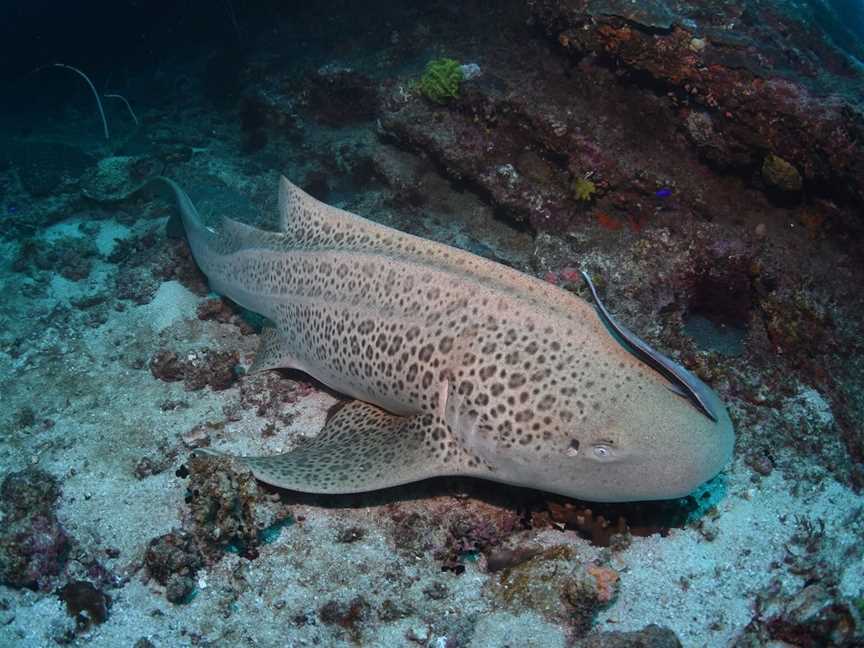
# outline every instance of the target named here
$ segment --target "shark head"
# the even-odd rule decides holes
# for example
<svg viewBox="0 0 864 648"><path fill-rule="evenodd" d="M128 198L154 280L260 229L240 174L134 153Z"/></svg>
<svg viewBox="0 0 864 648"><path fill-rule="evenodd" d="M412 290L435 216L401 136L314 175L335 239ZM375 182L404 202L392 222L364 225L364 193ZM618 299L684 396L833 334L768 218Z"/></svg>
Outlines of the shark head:
<svg viewBox="0 0 864 648"><path fill-rule="evenodd" d="M542 443L506 442L503 448L492 440L488 448L476 437L469 446L496 468L489 477L502 481L521 484L589 501L615 502L672 499L686 496L702 484L716 476L731 459L735 437L732 423L723 404L713 391L706 387L704 393L718 420L709 418L687 398L674 391L664 379L637 362L619 369L610 383L597 382L577 405L578 410L550 410L546 416L532 418L534 439L543 439ZM539 393L536 400L525 404L535 410L542 409L544 400L551 402L550 396Z"/></svg>
<svg viewBox="0 0 864 648"><path fill-rule="evenodd" d="M585 441L574 439L568 454L579 460L577 470L591 476L592 482L606 485L601 491L609 501L638 499L651 500L683 497L718 474L731 458L734 445L734 428L724 405L716 393L695 375L653 348L631 331L616 321L605 307L587 273L583 272L583 276L594 298L599 318L610 337L639 362L635 373L627 376L625 392L615 398L624 401L612 416L597 416L592 427L583 434Z"/></svg>
<svg viewBox="0 0 864 648"><path fill-rule="evenodd" d="M551 326L542 342L527 342L526 351L532 346L547 352L533 354L533 361L556 359L554 354L571 347L570 355L558 356L552 373L544 379L549 367L532 376L539 379L530 390L517 389L514 393L503 393L498 411L509 413L512 419L502 423L493 410L478 418L453 419L455 429L470 430L463 442L493 468L491 478L530 486L585 500L613 502L671 499L685 496L719 473L732 457L735 437L732 422L719 396L696 376L657 351L613 320L598 299L600 317L587 316L582 332L590 329L590 334L578 340L569 340L567 334ZM466 411L455 402L455 410Z"/></svg>
<svg viewBox="0 0 864 648"><path fill-rule="evenodd" d="M731 459L735 437L732 423L724 406L715 393L706 387L705 393L717 417L716 421L707 417L688 400L661 383L646 378L643 384L636 384L637 396L632 399L634 406L580 434L575 434L565 453L573 460L569 470L574 487L583 483L590 485L590 499L596 499L600 492L604 501L656 500L683 497L717 475Z"/></svg>

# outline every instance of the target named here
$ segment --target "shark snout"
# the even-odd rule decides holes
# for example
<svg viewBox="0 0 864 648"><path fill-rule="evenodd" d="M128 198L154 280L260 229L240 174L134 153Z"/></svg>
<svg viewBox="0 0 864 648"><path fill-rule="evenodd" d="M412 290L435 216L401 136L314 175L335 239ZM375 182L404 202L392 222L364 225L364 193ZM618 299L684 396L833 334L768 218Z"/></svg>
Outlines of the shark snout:
<svg viewBox="0 0 864 648"><path fill-rule="evenodd" d="M641 483L634 481L633 499L657 500L685 497L706 482L716 477L729 463L732 457L735 439L733 426L725 407L716 394L710 391L712 409L716 413L717 421L713 421L680 397L667 391L665 406L655 411L650 425L644 424L652 431L642 440L634 439L634 461L631 470L643 476ZM621 480L629 479L629 475L620 475Z"/></svg>
<svg viewBox="0 0 864 648"><path fill-rule="evenodd" d="M682 457L682 491L690 492L715 477L725 469L732 459L735 439L734 430L731 420L722 402L717 399L713 405L718 419L716 423L704 418L693 432L689 449L689 457Z"/></svg>

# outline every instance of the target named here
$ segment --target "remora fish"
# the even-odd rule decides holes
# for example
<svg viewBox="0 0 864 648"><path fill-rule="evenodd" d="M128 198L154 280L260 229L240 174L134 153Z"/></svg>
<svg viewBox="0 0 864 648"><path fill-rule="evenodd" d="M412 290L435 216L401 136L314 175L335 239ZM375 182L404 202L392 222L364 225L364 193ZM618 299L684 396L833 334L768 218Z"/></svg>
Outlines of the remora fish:
<svg viewBox="0 0 864 648"><path fill-rule="evenodd" d="M215 229L204 223L186 193L172 181L193 256L215 290L268 319L253 370L286 367L299 369L354 399L329 420L315 438L283 455L242 458L258 479L280 487L314 493L364 492L440 475L469 475L595 501L655 500L683 496L717 474L731 458L735 435L728 415L716 392L615 322L598 301L603 320L587 302L552 285L478 256L388 228L320 202L282 178L279 187L280 231L264 231L223 217Z"/></svg>

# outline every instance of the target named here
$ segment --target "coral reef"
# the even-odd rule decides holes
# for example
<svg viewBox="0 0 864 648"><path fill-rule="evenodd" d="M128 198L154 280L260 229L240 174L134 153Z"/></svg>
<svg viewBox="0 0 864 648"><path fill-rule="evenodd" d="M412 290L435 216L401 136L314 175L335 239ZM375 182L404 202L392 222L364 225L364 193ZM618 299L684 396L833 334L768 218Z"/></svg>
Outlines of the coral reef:
<svg viewBox="0 0 864 648"><path fill-rule="evenodd" d="M794 59L791 66L799 75L789 74L788 44L781 47L766 38L766 32L790 34L799 51L822 48L816 55L824 60L840 61L824 50L824 44L769 7L760 7L732 33L721 28L724 20L734 20L743 10L731 3L711 17L702 12L698 2L685 2L673 7L664 2L650 3L644 11L622 2L609 7L604 1L529 0L531 19L575 57L595 56L647 78L664 88L680 107L680 118L703 124L693 140L707 158L725 169L736 169L745 174L762 162L764 152L772 152L768 164L787 189L797 186L793 166L803 171L803 180L812 187L835 195L838 199L861 202L864 197L860 157L854 144L864 124L856 107L839 99L825 102L819 96L826 88L806 88L799 80L812 76L807 54ZM848 73L839 63L819 77L824 82L840 86ZM748 48L759 48L759 58L747 56ZM690 16L698 16L698 25Z"/></svg>
<svg viewBox="0 0 864 648"><path fill-rule="evenodd" d="M767 184L782 191L791 192L799 192L802 188L802 179L798 170L791 164L782 158L773 154L768 154L764 160L761 169L761 175Z"/></svg>
<svg viewBox="0 0 864 648"><path fill-rule="evenodd" d="M149 575L165 588L166 598L173 603L180 603L188 600L194 590L196 571L204 565L204 557L195 538L191 534L180 532L172 532L153 539L149 543L144 556L144 564Z"/></svg>
<svg viewBox="0 0 864 648"><path fill-rule="evenodd" d="M150 540L144 559L148 574L163 586L166 599L173 603L188 603L194 595L196 588L196 574L201 568L216 563L227 553L237 554L247 560L256 559L260 545L274 542L283 528L292 522L290 513L275 501L262 497L256 481L248 470L237 470L233 460L209 455L194 454L177 474L188 481L186 497L188 512L182 528Z"/></svg>
<svg viewBox="0 0 864 648"><path fill-rule="evenodd" d="M442 570L460 573L465 571L464 561L468 558L475 558L480 552L488 552L501 543L503 539L512 534L515 529L521 526L519 518L514 514L503 513L498 518L493 520L464 517L458 517L450 522L447 539L444 545L434 551L435 558L442 561Z"/></svg>
<svg viewBox="0 0 864 648"><path fill-rule="evenodd" d="M76 580L69 582L59 589L58 595L65 604L69 615L75 618L78 631L88 631L92 624L100 624L107 621L111 598L98 589L89 581Z"/></svg>
<svg viewBox="0 0 864 648"><path fill-rule="evenodd" d="M848 601L838 601L836 593L820 584L814 584L803 587L797 591L787 592L779 582L774 582L757 597L757 616L745 630L735 644L735 648L747 648L773 641L782 641L789 645L805 647L816 646L857 646L864 638L860 621L856 621L852 604Z"/></svg>
<svg viewBox="0 0 864 648"><path fill-rule="evenodd" d="M463 80L463 72L458 61L448 58L441 58L429 61L417 85L421 94L434 103L443 104L459 96L460 85Z"/></svg>
<svg viewBox="0 0 864 648"><path fill-rule="evenodd" d="M64 568L72 541L55 515L55 507L60 494L59 484L53 476L39 469L28 470L8 474L0 485L0 512L4 521L0 533L0 582L10 587L31 589L44 591L50 589Z"/></svg>
<svg viewBox="0 0 864 648"><path fill-rule="evenodd" d="M249 558L256 558L260 527L256 524L255 503L258 493L257 483L248 470L238 471L232 467L230 460L203 455L194 455L187 464L189 471L189 484L187 495L191 527L200 547L209 556L220 555L228 549Z"/></svg>
<svg viewBox="0 0 864 648"><path fill-rule="evenodd" d="M614 599L619 578L616 572L606 567L579 564L572 548L562 545L545 550L521 564L501 570L496 581L490 583L491 592L503 605L518 608L527 607L555 620L570 625L577 636L585 635L592 625L592 619L599 609L608 604Z"/></svg>
<svg viewBox="0 0 864 648"><path fill-rule="evenodd" d="M38 197L61 193L67 188L71 180L79 177L95 163L94 159L76 146L58 142L34 142L27 145L12 146L9 152L12 161L19 174L22 184L29 194Z"/></svg>
<svg viewBox="0 0 864 648"><path fill-rule="evenodd" d="M91 167L81 178L81 190L83 195L90 199L100 203L110 203L125 200L145 186L150 179L159 174L161 167L158 161L145 156L114 156L100 159L95 167Z"/></svg>
<svg viewBox="0 0 864 648"><path fill-rule="evenodd" d="M224 298L213 299L202 302L197 309L197 315L200 320L214 320L221 323L231 323L239 328L239 332L243 335L248 335L254 333L255 329L247 321L242 318L237 309L230 301Z"/></svg>
<svg viewBox="0 0 864 648"><path fill-rule="evenodd" d="M71 281L81 281L87 278L92 270L94 259L99 255L94 243L85 237L70 237L51 242L28 240L24 241L19 248L18 258L13 262L13 270L26 273L32 276L35 271L44 271L58 274Z"/></svg>
<svg viewBox="0 0 864 648"><path fill-rule="evenodd" d="M572 186L573 192L577 200L587 202L592 199L597 190L595 184L588 179L583 177L577 177L574 181Z"/></svg>
<svg viewBox="0 0 864 648"><path fill-rule="evenodd" d="M352 642L358 645L362 645L362 625L367 619L370 612L369 605L362 597L357 597L345 603L340 603L334 600L329 601L322 606L318 612L319 619L325 624L339 626L347 632Z"/></svg>
<svg viewBox="0 0 864 648"><path fill-rule="evenodd" d="M154 354L149 363L150 371L155 378L168 382L183 381L186 391L196 391L208 386L215 391L227 390L237 379L236 367L239 362L239 354L235 351L212 351L204 350L188 353L183 359L175 352L164 350Z"/></svg>
<svg viewBox="0 0 864 648"><path fill-rule="evenodd" d="M651 625L639 631L629 632L604 632L591 635L576 642L573 648L680 648L682 644L672 630L655 625Z"/></svg>

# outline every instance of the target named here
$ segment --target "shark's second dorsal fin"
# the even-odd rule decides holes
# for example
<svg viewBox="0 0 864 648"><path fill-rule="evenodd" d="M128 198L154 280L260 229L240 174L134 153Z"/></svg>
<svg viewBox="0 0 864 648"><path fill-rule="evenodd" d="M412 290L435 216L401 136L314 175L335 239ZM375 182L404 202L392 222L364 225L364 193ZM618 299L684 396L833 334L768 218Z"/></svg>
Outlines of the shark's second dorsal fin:
<svg viewBox="0 0 864 648"><path fill-rule="evenodd" d="M273 237L272 233L241 222L228 217L223 216L220 220L219 225L219 232L224 250L225 252L242 249L253 249L262 247L266 247L267 242Z"/></svg>

